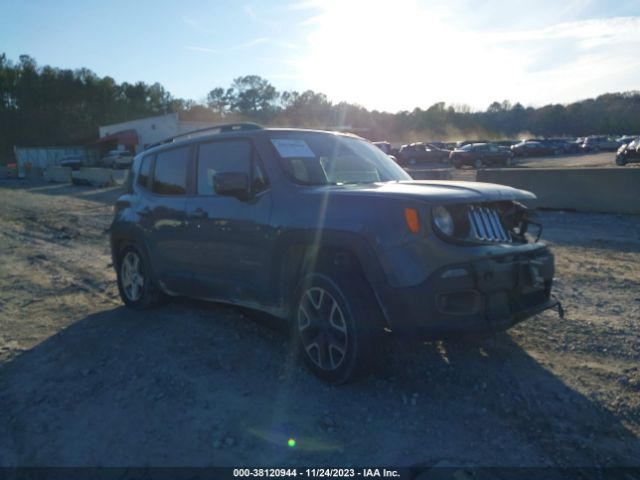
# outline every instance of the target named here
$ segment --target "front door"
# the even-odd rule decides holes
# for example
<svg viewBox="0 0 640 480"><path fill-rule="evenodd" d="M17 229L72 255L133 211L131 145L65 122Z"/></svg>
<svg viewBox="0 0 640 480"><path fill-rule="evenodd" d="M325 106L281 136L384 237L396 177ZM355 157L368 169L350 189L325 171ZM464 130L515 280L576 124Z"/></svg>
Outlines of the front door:
<svg viewBox="0 0 640 480"><path fill-rule="evenodd" d="M197 297L238 302L268 303L267 295L269 284L268 272L273 240L273 232L269 225L272 197L265 174L251 141L247 139L227 139L200 143L197 147L195 171L196 175L196 193L187 200L187 212L191 240L190 261L194 275L194 292ZM216 194L213 175L230 172L247 174L250 185L250 195L246 198Z"/></svg>

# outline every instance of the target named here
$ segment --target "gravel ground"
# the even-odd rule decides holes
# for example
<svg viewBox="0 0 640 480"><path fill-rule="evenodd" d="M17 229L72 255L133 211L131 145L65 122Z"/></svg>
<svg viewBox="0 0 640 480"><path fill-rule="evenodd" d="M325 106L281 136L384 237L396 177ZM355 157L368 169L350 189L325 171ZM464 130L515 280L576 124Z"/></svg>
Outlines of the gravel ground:
<svg viewBox="0 0 640 480"><path fill-rule="evenodd" d="M541 314L504 333L451 341L387 346L381 371L356 384L338 388L328 386L305 371L293 357L284 328L275 320L253 312L225 306L180 300L147 312L135 313L124 308L118 299L106 232L118 190L0 181L0 465L59 466L356 465L587 466L640 466L640 217L549 212L542 214L546 236L558 258L556 292L568 312L563 321L553 311ZM295 449L287 446L288 438L296 439Z"/></svg>

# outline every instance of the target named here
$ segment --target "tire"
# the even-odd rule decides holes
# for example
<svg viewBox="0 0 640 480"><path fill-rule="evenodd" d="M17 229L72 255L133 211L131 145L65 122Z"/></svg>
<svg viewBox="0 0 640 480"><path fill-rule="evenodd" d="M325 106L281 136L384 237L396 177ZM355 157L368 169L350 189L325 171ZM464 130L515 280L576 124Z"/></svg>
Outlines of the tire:
<svg viewBox="0 0 640 480"><path fill-rule="evenodd" d="M120 296L124 304L128 307L142 310L156 305L162 302L166 297L152 278L150 269L146 258L136 247L128 246L122 250L119 256L117 268L117 283Z"/></svg>
<svg viewBox="0 0 640 480"><path fill-rule="evenodd" d="M307 366L313 373L330 383L336 385L354 382L372 369L376 341L383 333L376 301L364 280L346 272L331 273L319 272L306 275L296 289L292 310L294 319L293 325L295 341L300 355Z"/></svg>
<svg viewBox="0 0 640 480"><path fill-rule="evenodd" d="M482 168L483 167L483 163L481 158L477 158L473 161L473 165L476 170L478 170Z"/></svg>
<svg viewBox="0 0 640 480"><path fill-rule="evenodd" d="M617 157L616 155L615 163L620 166L625 166L626 164L626 160L624 156L622 155L618 155Z"/></svg>

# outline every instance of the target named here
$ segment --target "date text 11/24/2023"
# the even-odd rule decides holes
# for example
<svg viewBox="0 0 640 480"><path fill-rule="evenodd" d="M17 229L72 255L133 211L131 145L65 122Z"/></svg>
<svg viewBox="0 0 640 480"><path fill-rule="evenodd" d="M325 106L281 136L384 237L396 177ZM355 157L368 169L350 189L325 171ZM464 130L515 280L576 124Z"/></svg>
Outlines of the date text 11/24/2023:
<svg viewBox="0 0 640 480"><path fill-rule="evenodd" d="M289 477L331 478L355 478L359 477L368 478L400 478L401 474L397 470L381 468L362 468L358 469L352 468L309 468L305 469L285 468L273 468L255 469L240 468L233 470L233 477L261 477L266 478Z"/></svg>

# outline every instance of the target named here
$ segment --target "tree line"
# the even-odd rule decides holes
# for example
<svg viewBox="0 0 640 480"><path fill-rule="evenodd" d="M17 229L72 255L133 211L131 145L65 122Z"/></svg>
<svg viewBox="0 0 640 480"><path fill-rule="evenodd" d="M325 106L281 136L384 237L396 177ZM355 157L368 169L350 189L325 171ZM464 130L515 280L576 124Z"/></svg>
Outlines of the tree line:
<svg viewBox="0 0 640 480"><path fill-rule="evenodd" d="M216 87L209 92L204 102L175 98L160 84L117 82L110 76L100 77L86 68L72 70L38 65L32 57L22 54L16 63L0 54L0 157L7 161L12 157L13 146L41 146L91 144L97 140L98 126L162 114L177 112L182 120L221 122L246 120L271 125L323 128L345 127L372 140L407 141L472 138L519 138L523 136L543 136L640 133L640 92L608 93L595 98L564 105L556 104L535 108L507 102L493 102L485 111L474 111L466 105L448 105L441 101L424 110L419 108L395 113L371 111L357 104L330 101L325 94L312 91L278 91L267 79L254 75L237 77L228 88Z"/></svg>

